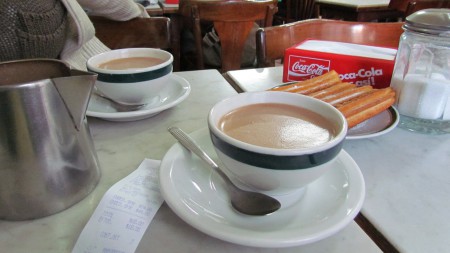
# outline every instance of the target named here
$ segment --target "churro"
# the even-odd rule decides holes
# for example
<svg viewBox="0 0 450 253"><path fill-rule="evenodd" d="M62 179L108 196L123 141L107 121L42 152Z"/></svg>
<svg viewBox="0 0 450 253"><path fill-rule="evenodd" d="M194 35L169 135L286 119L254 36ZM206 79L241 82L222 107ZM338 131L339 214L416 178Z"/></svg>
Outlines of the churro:
<svg viewBox="0 0 450 253"><path fill-rule="evenodd" d="M346 118L348 122L348 127L350 128L376 115L389 108L395 101L395 93L392 88L388 87L383 89L375 89L368 93L364 95L351 100L342 105L338 105L336 108L341 111Z"/></svg>
<svg viewBox="0 0 450 253"><path fill-rule="evenodd" d="M336 105L352 99L356 98L369 92L373 90L372 86L364 86L360 87L357 87L344 90L336 94L332 94L328 96L321 99L322 100L329 103L333 105Z"/></svg>
<svg viewBox="0 0 450 253"><path fill-rule="evenodd" d="M276 91L285 91L303 94L307 94L312 93L319 90L324 89L333 85L341 82L338 73L333 70L320 76L288 85L282 86L278 86L269 90Z"/></svg>
<svg viewBox="0 0 450 253"><path fill-rule="evenodd" d="M375 89L371 86L364 86L358 87L354 84L342 82L339 78L338 74L333 70L323 75L313 78L288 85L275 87L269 90L276 91L284 91L303 94L319 99L332 105L338 109L346 117L348 124L348 128L353 127L362 122L384 111L394 104L395 100L395 91L390 87L382 89Z"/></svg>
<svg viewBox="0 0 450 253"><path fill-rule="evenodd" d="M348 129L349 128L353 127L366 120L382 112L390 107L395 101L395 97L390 98L362 111L355 114L349 117L346 117L348 125Z"/></svg>
<svg viewBox="0 0 450 253"><path fill-rule="evenodd" d="M374 89L366 94L362 96L350 100L342 104L336 105L336 108L341 111L345 117L349 117L366 109L376 105L392 97L395 97L395 93L392 88L388 87L383 89Z"/></svg>
<svg viewBox="0 0 450 253"><path fill-rule="evenodd" d="M351 88L355 88L356 86L355 84L344 82L340 83L337 83L337 84L325 89L317 91L308 95L309 96L319 99L329 96L329 95L337 93Z"/></svg>

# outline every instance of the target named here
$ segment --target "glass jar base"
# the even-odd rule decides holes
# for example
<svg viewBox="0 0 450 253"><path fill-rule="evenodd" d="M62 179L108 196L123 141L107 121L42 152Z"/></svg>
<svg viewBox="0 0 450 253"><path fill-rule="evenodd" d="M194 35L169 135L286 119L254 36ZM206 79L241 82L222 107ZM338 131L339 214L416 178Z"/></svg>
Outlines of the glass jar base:
<svg viewBox="0 0 450 253"><path fill-rule="evenodd" d="M409 131L421 133L426 134L440 135L441 134L450 134L450 120L436 120L420 119L402 115L400 115L400 121L398 126L403 129L409 130Z"/></svg>

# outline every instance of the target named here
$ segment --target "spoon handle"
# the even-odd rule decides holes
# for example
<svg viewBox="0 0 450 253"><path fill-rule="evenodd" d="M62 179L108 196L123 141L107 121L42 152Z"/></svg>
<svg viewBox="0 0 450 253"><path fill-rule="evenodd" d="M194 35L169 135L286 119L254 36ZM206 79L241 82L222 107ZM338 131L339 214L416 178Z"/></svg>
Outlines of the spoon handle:
<svg viewBox="0 0 450 253"><path fill-rule="evenodd" d="M219 167L198 145L183 131L180 128L176 127L169 127L168 130L183 146L195 154L214 169L223 179L229 182L231 182L229 178L225 175L225 173L221 171Z"/></svg>
<svg viewBox="0 0 450 253"><path fill-rule="evenodd" d="M180 143L183 146L194 153L211 166L222 178L225 182L230 198L231 205L239 212L250 215L265 215L273 212L279 209L281 206L280 202L274 198L257 192L245 191L237 187L209 156L185 133L177 127L169 127L168 130Z"/></svg>
<svg viewBox="0 0 450 253"><path fill-rule="evenodd" d="M204 151L200 149L198 145L187 135L184 131L177 127L169 127L168 130L184 147L188 149L210 165L212 167L217 168L218 166Z"/></svg>

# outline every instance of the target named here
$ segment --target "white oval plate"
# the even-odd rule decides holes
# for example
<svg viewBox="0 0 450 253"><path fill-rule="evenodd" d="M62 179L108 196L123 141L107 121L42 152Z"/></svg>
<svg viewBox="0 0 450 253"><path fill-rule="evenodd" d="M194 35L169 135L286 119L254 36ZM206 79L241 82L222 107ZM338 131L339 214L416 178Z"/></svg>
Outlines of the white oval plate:
<svg viewBox="0 0 450 253"><path fill-rule="evenodd" d="M175 106L187 98L190 93L191 89L190 85L187 80L174 74L170 75L168 83L161 92L158 98L137 111L123 112L118 112L115 108L111 106L111 102L101 98L94 94L91 97L87 111L87 116L100 118L111 121L130 121L139 120L151 117L165 110Z"/></svg>
<svg viewBox="0 0 450 253"><path fill-rule="evenodd" d="M163 158L160 168L160 187L166 202L173 211L186 222L195 228L211 236L230 242L247 246L264 247L287 247L311 243L325 238L339 231L352 221L360 210L365 196L365 185L360 169L354 161L345 151L341 152L336 161L334 169L309 185L300 200L285 206L282 203L282 208L274 213L264 216L248 216L237 212L231 206L222 181L201 161L177 143L172 146ZM207 129L202 129L189 135L210 154L214 160L217 160Z"/></svg>
<svg viewBox="0 0 450 253"><path fill-rule="evenodd" d="M346 139L350 140L355 139L359 139L376 137L387 133L391 131L398 125L399 121L399 114L395 107L391 106L390 108L375 116L359 124L348 130Z"/></svg>

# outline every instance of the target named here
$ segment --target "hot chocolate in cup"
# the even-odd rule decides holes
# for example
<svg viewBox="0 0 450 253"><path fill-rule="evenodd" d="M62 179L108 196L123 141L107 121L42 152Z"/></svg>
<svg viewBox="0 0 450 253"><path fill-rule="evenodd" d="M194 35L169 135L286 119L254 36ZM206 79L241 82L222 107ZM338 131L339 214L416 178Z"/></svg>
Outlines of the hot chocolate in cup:
<svg viewBox="0 0 450 253"><path fill-rule="evenodd" d="M294 93L270 91L242 93L219 102L212 108L208 116L208 127L213 145L226 173L234 183L240 186L272 195L283 195L297 192L333 168L333 162L340 152L347 132L347 123L345 117L334 107L317 99Z"/></svg>
<svg viewBox="0 0 450 253"><path fill-rule="evenodd" d="M98 74L97 81L95 86L100 93L117 101L130 104L134 104L149 103L153 98L157 98L160 92L167 83L169 76L172 72L173 68L173 57L171 53L163 50L151 48L129 48L125 49L119 49L106 52L91 57L87 62L87 70Z"/></svg>

